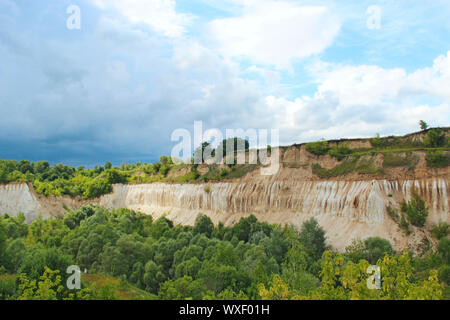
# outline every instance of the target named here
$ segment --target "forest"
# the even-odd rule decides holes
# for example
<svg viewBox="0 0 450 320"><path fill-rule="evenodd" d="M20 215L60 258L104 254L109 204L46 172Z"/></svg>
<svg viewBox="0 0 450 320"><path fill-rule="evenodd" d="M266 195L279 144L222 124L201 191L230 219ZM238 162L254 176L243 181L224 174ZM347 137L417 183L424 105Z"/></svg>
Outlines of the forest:
<svg viewBox="0 0 450 320"><path fill-rule="evenodd" d="M450 246L448 224L434 233L434 245L429 245L416 252L407 248L400 252L395 251L389 241L381 238L356 239L341 253L326 243L326 234L313 217L300 227L272 225L258 221L254 215L243 218L231 228L219 223L216 227L207 216L199 214L193 226L175 225L164 216L155 220L150 216L126 209L109 210L90 205L67 214L62 218L38 219L27 226L22 215L13 217L6 214L0 217L0 299L32 300L37 299L73 299L77 300L96 299L147 299L244 300L371 299L449 299L450 263ZM82 270L80 290L69 290L66 284L69 274L65 271L74 264ZM381 272L381 286L377 289L369 289L367 281L371 274L367 272L369 265L377 265Z"/></svg>

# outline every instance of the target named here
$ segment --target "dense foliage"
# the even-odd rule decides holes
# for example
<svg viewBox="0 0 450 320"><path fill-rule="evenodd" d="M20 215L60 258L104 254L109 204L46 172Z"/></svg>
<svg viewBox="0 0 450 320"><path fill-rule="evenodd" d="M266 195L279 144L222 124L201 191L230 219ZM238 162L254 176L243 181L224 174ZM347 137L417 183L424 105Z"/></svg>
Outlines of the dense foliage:
<svg viewBox="0 0 450 320"><path fill-rule="evenodd" d="M0 216L0 299L117 299L121 294L114 290L119 284L135 295L148 299L380 299L442 299L449 276L450 243L447 237L441 238L436 251L421 257L414 257L406 251L397 256L387 239L373 238L355 242L342 254L336 253L325 244L325 232L314 219L305 222L299 230L291 226L282 227L259 222L254 216L243 218L232 227L214 226L208 217L199 214L193 227L175 225L164 216L154 221L151 217L126 209L109 211L95 206L88 206L69 213L61 219L37 220L29 225L25 224L23 214L13 218L7 215ZM83 290L71 291L66 288L66 268L72 264L87 270L87 275L82 275ZM382 270L382 290L368 290L366 283L369 276L366 271L369 264L377 264Z"/></svg>

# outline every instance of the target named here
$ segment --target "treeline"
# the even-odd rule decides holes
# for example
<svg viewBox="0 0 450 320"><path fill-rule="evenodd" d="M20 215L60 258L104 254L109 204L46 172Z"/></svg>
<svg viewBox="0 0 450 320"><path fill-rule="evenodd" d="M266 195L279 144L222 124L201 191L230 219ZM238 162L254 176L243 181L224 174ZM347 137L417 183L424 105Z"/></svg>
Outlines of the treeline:
<svg viewBox="0 0 450 320"><path fill-rule="evenodd" d="M450 297L447 285L450 280L450 242L447 231L440 234L441 238L436 249L431 248L418 257L406 251L396 254L388 240L372 237L364 241L356 241L341 254L326 245L324 231L314 219L305 222L300 229L290 226L281 227L260 222L253 216L243 218L232 227L215 226L208 217L199 214L193 227L175 225L164 216L154 221L152 217L126 209L108 211L100 207L88 206L72 212L59 219L37 220L29 225L25 224L23 215L16 217L6 215L0 216L0 299L102 299L115 298L107 284L93 287L83 282L83 290L69 291L65 286L67 266L76 265L90 274L103 274L117 278L149 293L152 297L162 299L440 299ZM370 290L367 286L367 266L377 264L381 268L382 284L381 290Z"/></svg>
<svg viewBox="0 0 450 320"><path fill-rule="evenodd" d="M170 157L162 156L159 162L151 164L137 162L136 164L122 164L121 167L112 167L112 163L108 162L103 166L96 166L91 169L87 169L83 166L75 167L59 164L51 166L48 161L31 162L26 160L17 161L13 160L4 160L0 159L0 183L17 182L31 182L36 192L46 195L57 195L55 196L67 195L73 197L82 197L86 199L94 198L112 192L112 184L119 183L142 182L146 181L139 175L144 172L151 174L165 176L174 165Z"/></svg>
<svg viewBox="0 0 450 320"><path fill-rule="evenodd" d="M104 166L96 166L90 170L83 166L75 167L59 164L51 166L48 161L41 161L33 162L26 160L0 160L0 183L19 182L31 182L36 192L47 196L49 195L79 197L90 199L112 192L112 185L116 183L138 183L162 181L179 182L221 180L227 178L240 177L255 167L246 165L240 166L230 165L225 169L219 170L216 165L211 166L209 172L201 176L197 169L197 165L189 165L189 172L181 176L171 178L167 177L171 169L188 166L184 164L176 165L172 157L163 155L155 163L143 163L139 161L135 164L123 164L119 167L113 167L111 162L106 162ZM249 141L237 138L233 138L236 151L243 146L248 151ZM225 156L231 152L226 150L227 140L223 140L215 150L222 149ZM193 157L198 156L200 150L204 151L206 147L210 149L210 144L205 142L194 152ZM190 160L194 164L194 157Z"/></svg>

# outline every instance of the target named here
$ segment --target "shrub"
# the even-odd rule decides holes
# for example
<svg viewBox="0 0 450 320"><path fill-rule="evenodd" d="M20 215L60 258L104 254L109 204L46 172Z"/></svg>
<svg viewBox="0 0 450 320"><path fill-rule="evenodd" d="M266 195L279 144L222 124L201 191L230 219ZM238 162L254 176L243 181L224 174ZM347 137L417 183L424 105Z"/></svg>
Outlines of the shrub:
<svg viewBox="0 0 450 320"><path fill-rule="evenodd" d="M0 276L0 300L4 300L13 299L17 294L16 276Z"/></svg>
<svg viewBox="0 0 450 320"><path fill-rule="evenodd" d="M370 141L372 145L374 148L378 148L382 147L383 143L383 142L381 138L379 133L377 133L375 138L372 138Z"/></svg>
<svg viewBox="0 0 450 320"><path fill-rule="evenodd" d="M406 219L404 214L401 215L400 223L399 225L402 230L403 230L406 235L409 235L411 233L409 227L409 225Z"/></svg>
<svg viewBox="0 0 450 320"><path fill-rule="evenodd" d="M106 194L112 192L112 186L106 180L102 179L96 179L90 182L89 181L87 188L84 193L84 197L87 199L91 199L94 198L99 197L104 194Z"/></svg>
<svg viewBox="0 0 450 320"><path fill-rule="evenodd" d="M109 170L106 170L105 178L106 176L106 181L110 184L126 183L127 182L127 178L126 175L120 173L118 170L114 169L107 169Z"/></svg>
<svg viewBox="0 0 450 320"><path fill-rule="evenodd" d="M427 164L428 167L435 168L439 168L446 167L450 165L450 157L448 154L444 154L440 151L436 151L434 152L427 152L426 158Z"/></svg>
<svg viewBox="0 0 450 320"><path fill-rule="evenodd" d="M446 237L443 237L439 242L437 246L437 251L438 253L444 261L444 263L449 264L450 262L450 239Z"/></svg>
<svg viewBox="0 0 450 320"><path fill-rule="evenodd" d="M351 149L349 148L347 143L346 143L341 146L336 145L333 149L329 150L328 154L332 156L337 158L340 161L352 153Z"/></svg>
<svg viewBox="0 0 450 320"><path fill-rule="evenodd" d="M395 221L398 222L400 217L399 216L398 212L390 206L387 207L387 212L390 217Z"/></svg>
<svg viewBox="0 0 450 320"><path fill-rule="evenodd" d="M359 159L360 158L356 157L352 159L351 158L347 159L342 163L338 165L331 169L322 168L319 164L313 164L312 168L313 172L313 173L322 178L326 178L338 176L343 175L354 172L356 171L357 165Z"/></svg>
<svg viewBox="0 0 450 320"><path fill-rule="evenodd" d="M446 283L448 286L450 283L450 267L449 265L445 265L440 269L439 274L439 280Z"/></svg>
<svg viewBox="0 0 450 320"><path fill-rule="evenodd" d="M433 129L429 130L427 135L424 139L424 145L427 147L436 148L445 146L447 144L447 140L445 134L442 129Z"/></svg>
<svg viewBox="0 0 450 320"><path fill-rule="evenodd" d="M447 237L450 233L450 226L448 223L444 222L440 222L439 224L433 226L431 233L432 233L433 237L439 240L442 238Z"/></svg>
<svg viewBox="0 0 450 320"><path fill-rule="evenodd" d="M327 154L330 148L329 149L328 142L326 141L319 141L317 142L307 143L306 146L307 151L313 154L318 155L323 155Z"/></svg>
<svg viewBox="0 0 450 320"><path fill-rule="evenodd" d="M406 166L408 163L408 159L405 158L407 157L403 157L400 155L392 153L387 153L383 155L383 167L397 167Z"/></svg>
<svg viewBox="0 0 450 320"><path fill-rule="evenodd" d="M224 168L220 170L220 178L224 178L228 175L228 171Z"/></svg>
<svg viewBox="0 0 450 320"><path fill-rule="evenodd" d="M383 171L382 169L378 169L373 161L362 161L364 162L360 163L356 169L356 171L360 174L376 175L384 172Z"/></svg>
<svg viewBox="0 0 450 320"><path fill-rule="evenodd" d="M425 203L420 197L416 189L412 189L412 200L407 203L404 200L401 205L402 212L406 213L409 222L414 226L423 227L426 221L428 215L428 211L426 207Z"/></svg>
<svg viewBox="0 0 450 320"><path fill-rule="evenodd" d="M365 240L364 243L367 253L367 258L370 264L376 264L378 260L383 258L387 254L392 255L395 253L390 242L388 240L381 238L377 237L373 237Z"/></svg>

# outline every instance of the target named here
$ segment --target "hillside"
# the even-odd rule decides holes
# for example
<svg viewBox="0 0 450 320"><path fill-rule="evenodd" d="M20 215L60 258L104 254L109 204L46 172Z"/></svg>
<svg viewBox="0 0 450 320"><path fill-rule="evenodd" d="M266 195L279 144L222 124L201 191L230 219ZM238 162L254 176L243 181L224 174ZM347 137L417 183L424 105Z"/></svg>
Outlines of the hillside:
<svg viewBox="0 0 450 320"><path fill-rule="evenodd" d="M220 222L231 226L242 217L254 214L260 220L272 223L300 225L313 215L328 233L328 242L338 249L343 249L355 238L378 236L389 239L397 249L409 246L416 249L424 238L429 238L429 229L440 221L449 222L449 166L450 150L448 143L450 128L442 128L437 138L433 129L403 136L368 139L337 140L280 147L280 170L273 176L260 176L260 165L242 165L228 166L223 164L213 165L171 165L167 159L158 165L146 164L106 170L93 180L97 182L114 170L127 176L126 183L112 184L111 192L94 199L84 199L77 197L38 194L31 183L8 183L0 186L0 212L15 215L23 211L28 221L35 220L39 213L46 217L62 215L69 209L76 209L88 203L98 204L107 208L128 208L158 217L165 215L176 223L193 225L199 212L208 215L216 225ZM407 236L388 214L388 206L400 213L400 203L404 200L409 201L415 188L427 205L429 213L425 226ZM166 166L165 176L161 174L161 166ZM157 174L149 167L160 167Z"/></svg>

